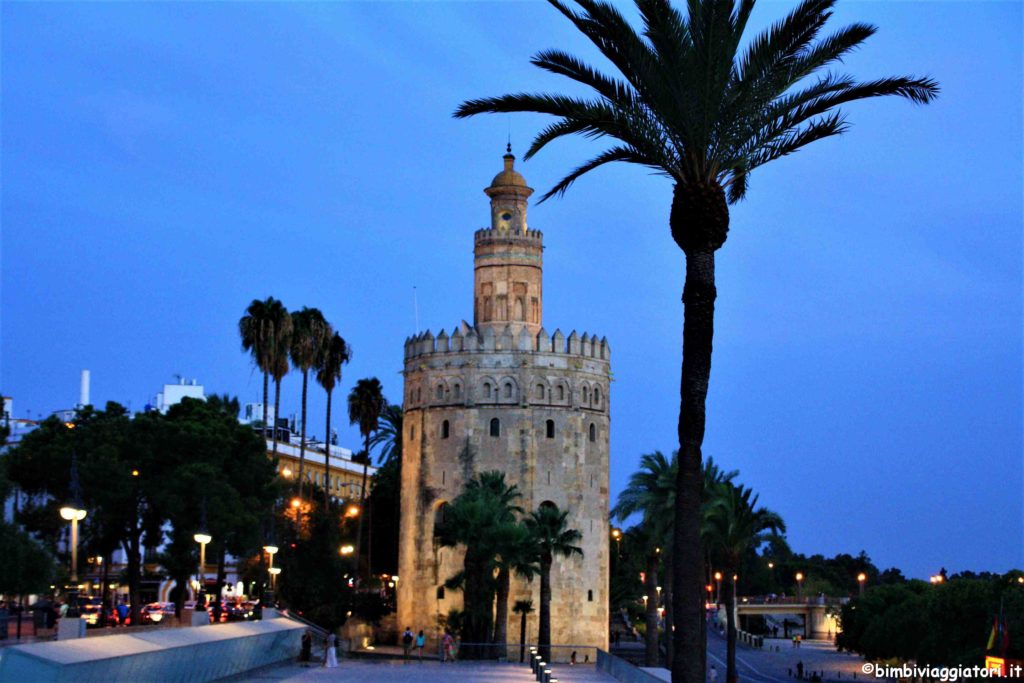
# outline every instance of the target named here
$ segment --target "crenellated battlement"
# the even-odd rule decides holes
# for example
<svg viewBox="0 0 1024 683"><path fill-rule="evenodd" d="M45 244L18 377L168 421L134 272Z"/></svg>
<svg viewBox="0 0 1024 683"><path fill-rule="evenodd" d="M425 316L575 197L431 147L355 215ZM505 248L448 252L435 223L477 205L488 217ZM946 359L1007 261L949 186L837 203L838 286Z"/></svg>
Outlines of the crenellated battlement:
<svg viewBox="0 0 1024 683"><path fill-rule="evenodd" d="M524 232L509 230L500 230L492 228L483 228L475 231L474 236L475 244L518 242L542 247L543 243L543 233L539 230L528 229Z"/></svg>
<svg viewBox="0 0 1024 683"><path fill-rule="evenodd" d="M535 336L524 327L516 335L509 324L498 334L492 326L487 325L474 328L464 323L449 334L443 329L435 336L430 330L405 339L405 360L431 355L444 354L511 351L562 354L610 362L611 349L606 337L597 338L585 332L581 337L573 330L567 338L558 328L550 336L543 327Z"/></svg>

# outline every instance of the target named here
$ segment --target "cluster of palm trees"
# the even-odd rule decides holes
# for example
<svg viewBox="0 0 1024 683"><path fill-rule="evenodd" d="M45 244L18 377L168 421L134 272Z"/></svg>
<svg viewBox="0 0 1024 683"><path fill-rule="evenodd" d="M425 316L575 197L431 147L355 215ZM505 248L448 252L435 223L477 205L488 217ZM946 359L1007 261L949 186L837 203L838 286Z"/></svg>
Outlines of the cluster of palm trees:
<svg viewBox="0 0 1024 683"><path fill-rule="evenodd" d="M700 525L703 557L702 570L707 585L717 573L724 578L723 600L726 604L727 624L727 683L737 682L735 606L737 573L744 556L786 531L785 524L778 514L758 505L758 496L750 489L736 482L738 471L722 471L710 456L703 462ZM645 560L644 583L645 599L645 658L648 666L658 666L660 662L659 627L659 611L664 600L665 633L673 633L672 597L674 585L673 562L677 561L672 552L663 553L662 548L671 548L679 460L677 451L669 458L659 451L641 456L640 469L632 474L627 486L620 494L611 515L622 522L635 515L641 515L641 522L627 531L633 544L643 549ZM673 642L669 637L665 645L670 668L673 657ZM663 587L658 581L664 569Z"/></svg>
<svg viewBox="0 0 1024 683"><path fill-rule="evenodd" d="M297 369L302 375L300 450L298 474L298 493L301 500L305 481L306 421L309 372L314 370L316 380L325 391L327 399L326 408L325 442L330 443L331 425L332 393L342 377L342 368L352 358L352 349L318 309L305 307L290 313L282 302L272 297L262 300L253 300L239 321L238 327L243 349L251 353L254 363L263 372L263 408L262 425L271 429L273 444L273 454L276 459L278 448L277 420L280 406L281 382L291 369ZM271 376L275 385L274 408L274 425L268 424L268 387ZM325 500L329 499L329 488L325 487ZM324 461L329 474L329 456Z"/></svg>
<svg viewBox="0 0 1024 683"><path fill-rule="evenodd" d="M577 544L582 538L580 531L570 528L567 521L569 513L548 502L527 513L516 502L522 497L519 488L506 482L504 473L497 471L481 472L467 482L459 496L444 507L436 532L439 546L462 547L465 551L463 569L445 583L450 588L461 588L463 595L463 609L461 614L462 656L485 656L492 646L503 654L507 643L508 604L513 574L529 580L539 575L540 587L538 642L541 657L550 662L551 627L550 606L552 597L551 573L555 558L584 554ZM521 600L515 602L514 611L521 615L520 643L524 643L526 618L533 610L532 601Z"/></svg>

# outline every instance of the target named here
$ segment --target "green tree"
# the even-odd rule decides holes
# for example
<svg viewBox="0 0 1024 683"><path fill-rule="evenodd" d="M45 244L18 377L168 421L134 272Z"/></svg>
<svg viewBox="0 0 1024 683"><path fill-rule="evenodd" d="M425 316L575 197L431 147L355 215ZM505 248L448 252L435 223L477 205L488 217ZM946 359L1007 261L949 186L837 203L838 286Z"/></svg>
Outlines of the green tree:
<svg viewBox="0 0 1024 683"><path fill-rule="evenodd" d="M403 439L402 441L403 425L403 411L401 405L388 404L381 415L379 427L369 442L370 449L379 447L378 458L378 464L384 464L393 460L401 461Z"/></svg>
<svg viewBox="0 0 1024 683"><path fill-rule="evenodd" d="M314 308L303 307L300 311L291 314L293 328L289 353L292 364L302 372L300 455L298 473L298 495L301 500L305 483L304 468L306 437L307 397L309 371L317 366L325 346L325 341L331 337L333 331L320 311Z"/></svg>
<svg viewBox="0 0 1024 683"><path fill-rule="evenodd" d="M38 542L15 525L0 520L0 557L4 558L0 565L0 593L15 596L47 593L56 572L56 562L53 556Z"/></svg>
<svg viewBox="0 0 1024 683"><path fill-rule="evenodd" d="M551 571L555 557L569 558L576 554L583 556L583 550L576 545L582 538L581 532L575 529L569 528L567 523L568 511L561 511L555 504L543 504L534 511L523 521L533 537L540 560L540 599L538 645L539 653L545 661L550 661L551 629L550 619L551 587Z"/></svg>
<svg viewBox="0 0 1024 683"><path fill-rule="evenodd" d="M736 578L742 557L749 551L758 547L772 535L785 532L785 524L779 515L765 508L757 506L758 498L750 489L728 482L717 485L717 492L710 497L704 519L706 542L710 549L721 556L724 577L727 617L727 683L738 683L738 675L736 664L736 626L735 621L736 599Z"/></svg>
<svg viewBox="0 0 1024 683"><path fill-rule="evenodd" d="M659 666L659 634L658 629L659 587L658 575L662 557L661 548L667 547L671 537L672 517L674 510L676 473L678 468L675 455L670 459L659 451L641 455L639 469L631 475L626 487L620 493L616 504L611 511L611 516L622 522L636 513L642 515L641 529L637 530L636 537L644 541L643 555L645 559L644 576L644 590L648 598L645 604L645 664L650 667Z"/></svg>
<svg viewBox="0 0 1024 683"><path fill-rule="evenodd" d="M439 545L443 547L464 546L463 571L445 583L450 587L461 587L463 593L462 640L473 645L460 649L461 657L474 658L488 655L485 649L477 649L477 645L492 639L494 601L499 582L495 581L495 573L498 569L496 558L502 549L508 550L514 541L512 528L521 509L515 502L521 496L518 487L506 484L504 473L496 471L481 472L468 481L460 494L445 509L443 519L436 529ZM505 593L506 607L503 612L507 622L507 589Z"/></svg>
<svg viewBox="0 0 1024 683"><path fill-rule="evenodd" d="M534 612L533 601L528 599L515 601L513 608L513 613L520 615L520 663L525 662L527 619L528 615Z"/></svg>
<svg viewBox="0 0 1024 683"><path fill-rule="evenodd" d="M275 307L282 305L271 296L262 301L254 299L247 308L245 313L239 321L238 326L243 350L250 352L255 364L263 374L262 407L262 425L268 427L269 392L268 391L269 377L274 365L275 323Z"/></svg>
<svg viewBox="0 0 1024 683"><path fill-rule="evenodd" d="M265 314L270 321L272 334L267 352L269 373L274 380L275 389L274 408L274 418L272 428L272 460L277 461L278 445L278 437L277 422L280 415L280 405L281 383L283 379L289 372L289 359L293 329L293 323L291 315L282 302L271 297L266 300L266 309Z"/></svg>
<svg viewBox="0 0 1024 683"><path fill-rule="evenodd" d="M359 380L348 396L348 413L351 424L357 424L364 441L364 452L363 471L360 492L360 499L355 558L356 567L358 572L362 538L363 520L366 515L367 479L370 456L370 437L378 430L380 417L387 405L380 380L374 377ZM372 574L372 568L367 568L367 575Z"/></svg>
<svg viewBox="0 0 1024 683"><path fill-rule="evenodd" d="M352 349L340 335L336 332L325 341L317 363L317 381L325 391L327 395L325 437L325 479L327 483L324 488L326 506L330 493L330 461L332 395L336 384L342 380L342 366L350 362L352 355Z"/></svg>
<svg viewBox="0 0 1024 683"><path fill-rule="evenodd" d="M614 140L618 143L573 170L544 195L542 201L565 192L579 176L613 161L640 165L668 178L674 184L669 224L672 239L685 255L683 347L678 434L681 453L674 530L675 613L682 626L675 632L680 656L673 661L673 679L690 683L703 683L705 676L702 630L703 607L700 536L701 462L711 364L715 298L715 254L725 242L729 227L729 205L744 198L752 170L814 142L846 131L846 117L837 107L861 99L893 95L924 104L936 97L939 86L931 79L896 77L860 82L846 75L822 71L858 47L877 30L872 26L858 22L826 37L819 37L836 0L803 0L789 15L744 44L743 37L755 0L690 0L683 12L664 0L635 0L644 26L639 33L614 6L600 0L577 0L578 12L560 0L549 1L610 60L618 74L609 77L561 50L548 50L533 57L534 65L594 90L591 99L555 94L516 94L466 101L454 113L459 118L485 113L531 112L554 116L558 119L539 133L525 156L529 158L555 139L573 135Z"/></svg>

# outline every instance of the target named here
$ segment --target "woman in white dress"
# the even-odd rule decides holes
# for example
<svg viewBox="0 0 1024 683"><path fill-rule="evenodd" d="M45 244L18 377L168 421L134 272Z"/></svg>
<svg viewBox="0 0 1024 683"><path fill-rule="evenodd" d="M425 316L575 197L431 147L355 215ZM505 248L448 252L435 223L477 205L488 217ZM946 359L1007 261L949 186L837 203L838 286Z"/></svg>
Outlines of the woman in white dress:
<svg viewBox="0 0 1024 683"><path fill-rule="evenodd" d="M328 635L326 644L325 653L324 666L327 668L334 668L338 667L338 664L336 652L336 636L332 633Z"/></svg>

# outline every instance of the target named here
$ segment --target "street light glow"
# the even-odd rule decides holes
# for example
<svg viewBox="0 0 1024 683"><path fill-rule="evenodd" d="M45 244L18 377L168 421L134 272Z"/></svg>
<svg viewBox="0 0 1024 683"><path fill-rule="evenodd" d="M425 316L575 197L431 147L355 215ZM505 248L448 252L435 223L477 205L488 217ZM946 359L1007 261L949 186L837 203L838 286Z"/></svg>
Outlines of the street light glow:
<svg viewBox="0 0 1024 683"><path fill-rule="evenodd" d="M279 552L279 547L272 545L268 545L263 548L267 554L272 556Z"/></svg>
<svg viewBox="0 0 1024 683"><path fill-rule="evenodd" d="M340 551L340 555L348 555L354 553L354 546L349 544L341 546Z"/></svg>
<svg viewBox="0 0 1024 683"><path fill-rule="evenodd" d="M208 534L202 532L194 534L194 540L198 543L204 545L210 543L213 537Z"/></svg>
<svg viewBox="0 0 1024 683"><path fill-rule="evenodd" d="M357 517L360 513L360 509L358 505L352 503L346 510L345 516L350 517Z"/></svg>
<svg viewBox="0 0 1024 683"><path fill-rule="evenodd" d="M71 506L63 506L59 511L62 518L67 521L81 521L86 517L87 511L83 509L78 509Z"/></svg>
<svg viewBox="0 0 1024 683"><path fill-rule="evenodd" d="M863 583L865 582L867 578L866 574L862 572L858 574L857 578L858 582Z"/></svg>

